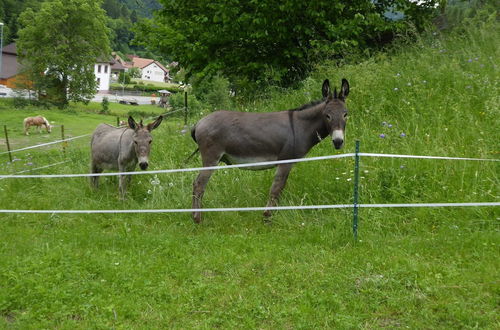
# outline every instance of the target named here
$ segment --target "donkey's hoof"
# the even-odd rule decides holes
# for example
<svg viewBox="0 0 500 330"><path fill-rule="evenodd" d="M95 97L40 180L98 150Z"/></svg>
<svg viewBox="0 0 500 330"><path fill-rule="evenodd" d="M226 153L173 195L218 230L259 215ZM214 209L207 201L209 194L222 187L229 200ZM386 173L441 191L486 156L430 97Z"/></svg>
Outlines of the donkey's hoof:
<svg viewBox="0 0 500 330"><path fill-rule="evenodd" d="M193 221L198 224L202 222L202 220L201 213L192 213Z"/></svg>

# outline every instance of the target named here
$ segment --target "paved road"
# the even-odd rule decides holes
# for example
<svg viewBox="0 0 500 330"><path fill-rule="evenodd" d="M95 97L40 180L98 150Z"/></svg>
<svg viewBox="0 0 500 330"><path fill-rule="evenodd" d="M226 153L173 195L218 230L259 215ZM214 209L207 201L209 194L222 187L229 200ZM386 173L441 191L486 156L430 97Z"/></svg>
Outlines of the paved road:
<svg viewBox="0 0 500 330"><path fill-rule="evenodd" d="M158 97L145 96L125 95L124 96L112 94L96 94L92 101L97 102L102 102L103 97L107 97L110 102L117 102L117 103L121 100L129 101L134 99L136 100L138 104L151 104L151 100L155 100L156 104L158 104L160 98Z"/></svg>

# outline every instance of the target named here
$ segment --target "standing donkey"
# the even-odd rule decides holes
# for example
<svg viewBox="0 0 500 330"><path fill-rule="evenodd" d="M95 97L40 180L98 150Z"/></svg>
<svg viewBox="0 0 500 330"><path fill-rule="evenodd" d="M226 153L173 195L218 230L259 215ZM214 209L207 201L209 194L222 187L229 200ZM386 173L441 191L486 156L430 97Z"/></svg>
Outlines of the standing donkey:
<svg viewBox="0 0 500 330"><path fill-rule="evenodd" d="M347 116L347 110L345 101L349 93L349 85L347 79L343 79L339 95L336 89L331 93L329 80L325 79L322 86L322 99L292 110L268 113L250 113L230 111L217 111L203 118L193 127L191 134L198 147L197 151L201 153L203 167L215 166L221 161L227 164L240 164L301 158L305 156L312 147L330 134L334 146L337 150L343 146ZM293 164L277 164L277 170L270 192L270 196L266 207L276 206L280 194L286 183L288 176ZM207 184L214 170L201 170L199 174L193 183L193 195L192 206L194 210L202 207L202 198ZM192 213L195 222L200 223L202 219L199 210ZM272 165L247 168L257 170L275 167ZM266 210L264 214L265 218L271 217L271 210Z"/></svg>
<svg viewBox="0 0 500 330"><path fill-rule="evenodd" d="M163 119L160 115L155 121L144 126L142 120L138 125L131 116L128 119L128 127L116 127L105 124L100 124L93 133L91 141L91 173L101 173L104 169L117 170L120 172L128 172L133 171L138 163L142 171L147 169L152 140L151 131L159 126ZM119 182L119 190L121 199L125 199L126 189L131 179L131 175L120 175ZM98 188L98 184L99 176L91 176L91 183L94 188Z"/></svg>

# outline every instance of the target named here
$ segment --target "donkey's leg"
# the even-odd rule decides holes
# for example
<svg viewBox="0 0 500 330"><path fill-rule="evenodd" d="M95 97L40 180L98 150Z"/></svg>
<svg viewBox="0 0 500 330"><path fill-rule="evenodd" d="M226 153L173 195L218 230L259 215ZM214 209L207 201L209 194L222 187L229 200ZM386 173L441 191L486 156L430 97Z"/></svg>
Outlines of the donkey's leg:
<svg viewBox="0 0 500 330"><path fill-rule="evenodd" d="M276 206L279 198L280 194L285 186L287 179L293 165L294 164L279 164L277 168L276 174L272 185L270 191L270 196L266 207L272 207ZM263 213L265 218L269 218L272 214L272 210L267 210Z"/></svg>
<svg viewBox="0 0 500 330"><path fill-rule="evenodd" d="M202 199L204 194L205 188L214 170L201 170L199 174L193 183L193 190L192 209L198 209L202 208ZM192 212L192 216L195 223L200 223L202 220L201 212ZM208 166L213 166L217 164L215 164Z"/></svg>
<svg viewBox="0 0 500 330"><path fill-rule="evenodd" d="M91 177L90 178L91 186L95 189L97 189L99 185L99 176L93 176ZM98 167L94 162L92 162L91 167L91 173L102 173L103 171L103 169Z"/></svg>
<svg viewBox="0 0 500 330"><path fill-rule="evenodd" d="M119 178L119 186L120 198L121 200L125 200L126 198L126 193L127 183L130 181L128 177L130 176L128 175L120 175Z"/></svg>
<svg viewBox="0 0 500 330"><path fill-rule="evenodd" d="M202 199L204 194L205 188L214 170L201 170L199 174L193 183L193 188L192 209L202 209ZM202 161L204 167L216 166L218 163L222 155L222 151L215 150L215 152L213 148L210 150L204 149L200 149ZM202 217L201 212L193 212L192 216L195 223L199 223L202 221Z"/></svg>

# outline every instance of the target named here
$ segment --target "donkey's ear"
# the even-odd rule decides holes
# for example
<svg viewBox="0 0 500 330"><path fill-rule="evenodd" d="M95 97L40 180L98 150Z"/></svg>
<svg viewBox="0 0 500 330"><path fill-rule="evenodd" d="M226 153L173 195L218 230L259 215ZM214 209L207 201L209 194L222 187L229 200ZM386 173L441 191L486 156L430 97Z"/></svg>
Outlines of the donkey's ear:
<svg viewBox="0 0 500 330"><path fill-rule="evenodd" d="M129 116L128 120L128 124L130 128L136 130L138 127L137 123L135 121L132 116Z"/></svg>
<svg viewBox="0 0 500 330"><path fill-rule="evenodd" d="M349 85L348 81L344 78L342 80L342 84L340 93L338 98L342 100L345 100L347 97L349 93Z"/></svg>
<svg viewBox="0 0 500 330"><path fill-rule="evenodd" d="M328 79L325 79L322 86L322 92L323 98L329 98L327 97L331 96L330 84Z"/></svg>
<svg viewBox="0 0 500 330"><path fill-rule="evenodd" d="M163 116L159 116L154 122L150 123L147 125L147 129L148 131L152 131L152 130L157 128L161 123L163 119Z"/></svg>

